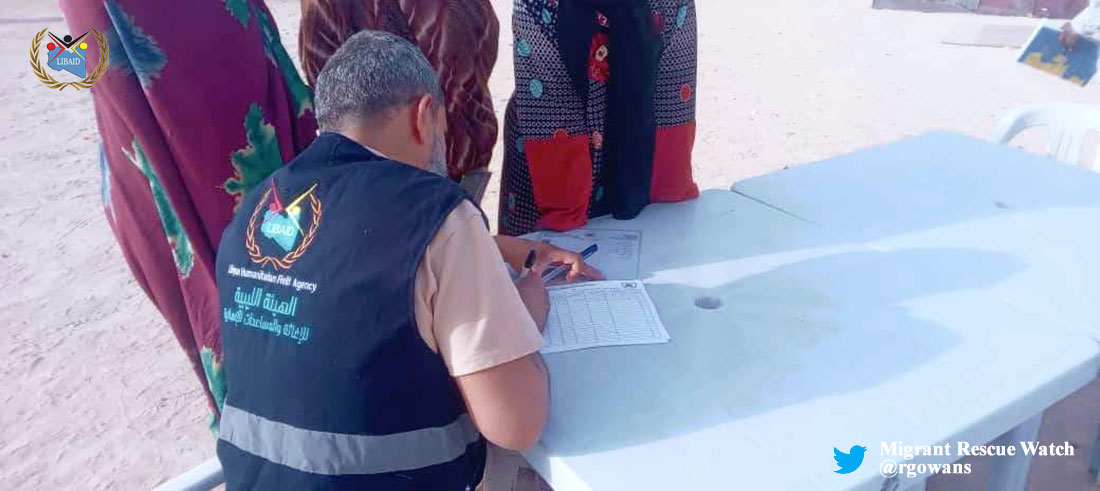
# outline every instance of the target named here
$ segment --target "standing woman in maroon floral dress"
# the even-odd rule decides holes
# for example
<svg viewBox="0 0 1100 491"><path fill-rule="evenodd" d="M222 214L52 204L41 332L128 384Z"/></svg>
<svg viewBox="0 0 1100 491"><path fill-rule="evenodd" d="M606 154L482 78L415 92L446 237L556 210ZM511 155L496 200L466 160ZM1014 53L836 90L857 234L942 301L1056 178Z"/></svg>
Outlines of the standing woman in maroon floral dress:
<svg viewBox="0 0 1100 491"><path fill-rule="evenodd" d="M169 324L205 389L213 414L212 428L216 428L218 413L225 393L221 368L220 309L213 271L218 243L242 196L309 144L316 135L311 96L282 45L272 16L261 0L148 2L141 0L61 0L61 7L71 32L82 33L94 28L105 34L110 48L108 73L91 88L101 143L102 196L108 222L136 279ZM98 62L98 50L88 49L91 65Z"/></svg>

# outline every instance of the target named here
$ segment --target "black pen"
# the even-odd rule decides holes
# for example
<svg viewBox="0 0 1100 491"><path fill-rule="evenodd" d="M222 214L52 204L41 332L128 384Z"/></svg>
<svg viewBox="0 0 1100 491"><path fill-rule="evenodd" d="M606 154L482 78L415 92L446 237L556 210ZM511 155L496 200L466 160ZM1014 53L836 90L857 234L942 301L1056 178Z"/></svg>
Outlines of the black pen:
<svg viewBox="0 0 1100 491"><path fill-rule="evenodd" d="M526 259L522 270L519 276L519 279L523 279L528 275L532 268L535 264L537 257L536 251L533 249L531 249Z"/></svg>
<svg viewBox="0 0 1100 491"><path fill-rule="evenodd" d="M572 266L562 264L544 273L542 279L544 283L547 283L554 280ZM598 251L598 244L593 244L579 253L583 261L586 260Z"/></svg>

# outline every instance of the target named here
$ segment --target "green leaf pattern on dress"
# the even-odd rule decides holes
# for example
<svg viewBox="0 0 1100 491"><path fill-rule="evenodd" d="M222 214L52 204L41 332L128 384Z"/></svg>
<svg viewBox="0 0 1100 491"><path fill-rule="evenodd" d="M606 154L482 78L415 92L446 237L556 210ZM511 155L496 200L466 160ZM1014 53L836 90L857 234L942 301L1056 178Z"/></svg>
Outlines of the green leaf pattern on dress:
<svg viewBox="0 0 1100 491"><path fill-rule="evenodd" d="M273 172L278 169L284 164L277 138L275 128L264 119L262 107L256 103L252 103L245 118L244 125L246 133L247 146L231 153L231 163L234 168L235 176L226 180L223 187L228 193L237 196L238 205L241 198Z"/></svg>
<svg viewBox="0 0 1100 491"><path fill-rule="evenodd" d="M204 371L208 384L209 389L214 399L218 412L223 409L226 392L224 373L221 363L214 351L209 348L205 347L200 350L200 355ZM210 430L217 434L219 421L212 413L212 420L210 424Z"/></svg>
<svg viewBox="0 0 1100 491"><path fill-rule="evenodd" d="M235 19L239 21L242 27L247 27L250 19L250 9L248 4L248 0L224 0L225 6L227 10Z"/></svg>
<svg viewBox="0 0 1100 491"><path fill-rule="evenodd" d="M185 278L189 276L194 265L193 250L189 239L181 223L178 215L172 206L161 180L152 167L142 145L138 140L134 139L132 143L132 150L122 149L122 151L133 164L139 168L148 180L163 229L169 242L177 269L181 277Z"/></svg>
<svg viewBox="0 0 1100 491"><path fill-rule="evenodd" d="M299 118L308 110L312 110L312 93L302 79L290 57L281 42L278 31L269 16L264 11L257 11L256 16L263 34L265 49L274 60L275 64L282 72L296 110L296 114Z"/></svg>

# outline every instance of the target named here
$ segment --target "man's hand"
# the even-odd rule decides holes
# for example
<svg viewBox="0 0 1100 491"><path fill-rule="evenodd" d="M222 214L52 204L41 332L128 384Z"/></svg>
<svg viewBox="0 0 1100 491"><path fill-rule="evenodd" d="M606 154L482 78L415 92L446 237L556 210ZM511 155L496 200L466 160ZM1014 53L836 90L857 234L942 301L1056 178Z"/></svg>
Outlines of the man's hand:
<svg viewBox="0 0 1100 491"><path fill-rule="evenodd" d="M567 282L572 282L584 278L592 280L605 280L603 273L599 270L586 263L580 254L545 243L540 242L534 244L537 255L537 269L544 271L557 264L562 264L569 267L566 277Z"/></svg>
<svg viewBox="0 0 1100 491"><path fill-rule="evenodd" d="M521 279L516 283L516 287L523 301L540 332L544 330L550 306L547 290L541 279L541 275L536 271L542 271L535 267L527 276Z"/></svg>
<svg viewBox="0 0 1100 491"><path fill-rule="evenodd" d="M1063 27L1059 37L1059 41L1062 46L1068 50L1072 50L1075 48L1079 38L1079 34L1074 30L1071 23L1067 22Z"/></svg>
<svg viewBox="0 0 1100 491"><path fill-rule="evenodd" d="M570 267L566 279L571 282L583 277L594 280L601 280L605 278L602 272L586 263L577 253L556 247L548 243L531 241L515 237L501 236L494 237L503 257L516 271L520 271L524 260L533 248L537 254L537 260L535 268L540 274L554 264L564 264Z"/></svg>

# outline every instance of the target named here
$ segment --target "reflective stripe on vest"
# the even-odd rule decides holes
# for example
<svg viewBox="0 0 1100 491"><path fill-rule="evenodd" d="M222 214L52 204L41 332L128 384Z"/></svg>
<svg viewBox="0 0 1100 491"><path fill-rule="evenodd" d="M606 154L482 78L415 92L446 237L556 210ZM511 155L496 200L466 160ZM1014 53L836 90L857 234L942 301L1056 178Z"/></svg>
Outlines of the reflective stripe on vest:
<svg viewBox="0 0 1100 491"><path fill-rule="evenodd" d="M466 412L449 425L384 435L366 435L344 434L303 429L267 419L238 408L225 404L221 417L219 438L247 452L272 462L305 472L328 475L373 474L412 470L449 462L463 455L469 445L478 441L481 436Z"/></svg>

